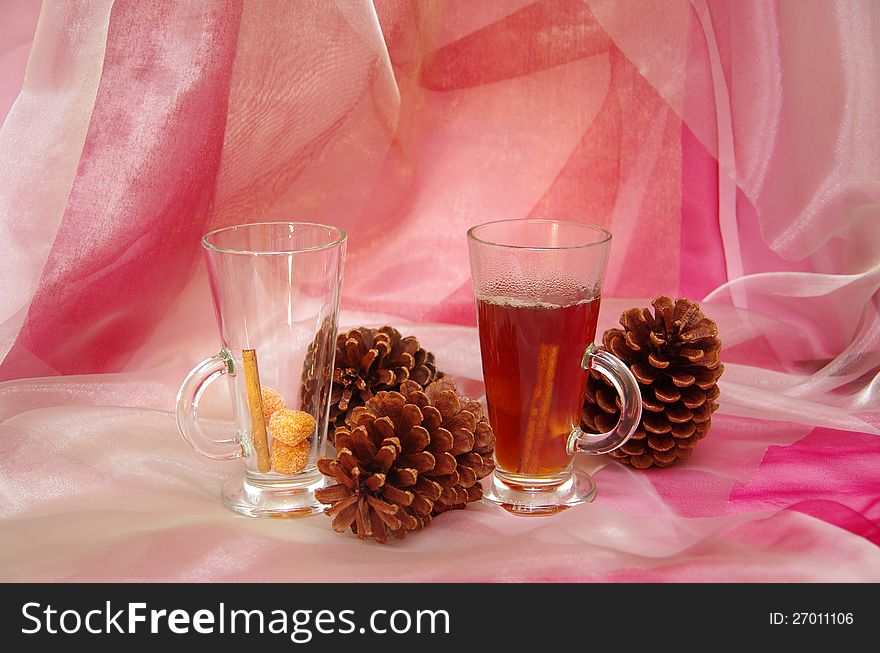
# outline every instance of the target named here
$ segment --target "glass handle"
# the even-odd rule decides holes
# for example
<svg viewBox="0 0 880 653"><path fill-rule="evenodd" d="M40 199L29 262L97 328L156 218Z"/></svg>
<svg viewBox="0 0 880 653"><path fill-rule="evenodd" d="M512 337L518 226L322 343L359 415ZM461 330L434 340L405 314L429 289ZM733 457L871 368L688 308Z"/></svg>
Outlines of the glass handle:
<svg viewBox="0 0 880 653"><path fill-rule="evenodd" d="M199 403L203 393L211 383L228 374L235 375L234 363L230 353L224 349L219 354L204 360L192 369L182 384L177 396L176 411L177 426L182 438L198 453L213 460L234 460L242 457L244 453L242 445L235 439L214 440L207 437L200 426L198 412Z"/></svg>
<svg viewBox="0 0 880 653"><path fill-rule="evenodd" d="M586 433L577 426L570 434L567 445L568 453L581 452L592 454L604 454L616 449L625 443L636 429L641 419L642 407L641 394L636 380L626 365L618 358L609 352L592 344L584 352L581 365L584 370L594 369L608 379L616 390L620 398L620 417L618 423L611 431L597 434Z"/></svg>

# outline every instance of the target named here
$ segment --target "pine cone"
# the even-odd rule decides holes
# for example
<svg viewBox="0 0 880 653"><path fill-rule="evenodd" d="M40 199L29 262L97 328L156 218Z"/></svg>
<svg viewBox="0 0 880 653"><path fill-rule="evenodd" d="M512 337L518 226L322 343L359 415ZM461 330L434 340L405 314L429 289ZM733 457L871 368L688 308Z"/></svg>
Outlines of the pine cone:
<svg viewBox="0 0 880 653"><path fill-rule="evenodd" d="M464 395L458 395L455 383L445 376L428 386L425 392L432 405L439 410L442 420L440 428L452 434L454 446L450 452L456 459L456 470L448 476L435 479L444 487L441 497L434 503L433 514L436 515L451 509L464 509L467 503L482 499L482 486L476 482L495 470L493 462L495 439L493 430L479 403Z"/></svg>
<svg viewBox="0 0 880 653"><path fill-rule="evenodd" d="M301 404L302 410L313 415L321 415L325 414L327 396L329 388L324 382L331 374L331 358L336 332L335 325L331 324L330 317L324 319L317 333L308 347L304 361L301 377Z"/></svg>
<svg viewBox="0 0 880 653"><path fill-rule="evenodd" d="M647 308L628 309L620 318L622 329L609 329L603 336L603 346L627 364L639 383L643 402L642 420L629 441L609 455L622 462L644 469L652 466L665 467L689 457L697 442L705 436L711 426L711 415L718 407L719 390L717 383L724 369L719 358L721 342L717 337L717 325L701 312L699 305L682 298L659 297L652 302L655 315ZM613 428L619 418L619 399L611 383L595 371L591 371L587 383L581 427L590 432L604 432Z"/></svg>
<svg viewBox="0 0 880 653"><path fill-rule="evenodd" d="M336 353L330 400L329 428L343 427L356 407L362 406L380 391L397 390L406 380L412 380L424 388L441 376L434 365L434 356L420 347L418 340L414 336L403 337L397 329L388 326L377 329L360 327L339 335L336 340Z"/></svg>
<svg viewBox="0 0 880 653"><path fill-rule="evenodd" d="M331 505L324 512L334 517L333 528L339 533L350 527L362 540L373 536L378 542L385 543L389 534L399 538L429 525L433 516L482 498L482 488L478 481L494 469L491 456L494 448L494 435L477 402L458 396L452 380L442 379L424 389L414 380L403 381L399 391L380 391L350 415L347 428L337 428L335 435L338 454L335 460L319 459L318 468L338 483L316 491L317 500Z"/></svg>

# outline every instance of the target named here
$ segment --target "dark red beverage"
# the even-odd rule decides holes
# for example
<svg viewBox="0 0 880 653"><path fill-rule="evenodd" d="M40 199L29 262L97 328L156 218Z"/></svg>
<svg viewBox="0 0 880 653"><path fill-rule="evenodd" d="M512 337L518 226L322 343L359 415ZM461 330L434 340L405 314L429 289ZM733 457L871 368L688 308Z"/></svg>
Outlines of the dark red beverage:
<svg viewBox="0 0 880 653"><path fill-rule="evenodd" d="M562 306L517 303L513 300L500 299L478 300L479 333L489 415L496 437L496 464L502 474L533 478L552 477L565 472L572 462L572 454L567 453L566 444L571 430L579 422L586 375L580 366L584 350L594 340L600 303L598 298Z"/></svg>

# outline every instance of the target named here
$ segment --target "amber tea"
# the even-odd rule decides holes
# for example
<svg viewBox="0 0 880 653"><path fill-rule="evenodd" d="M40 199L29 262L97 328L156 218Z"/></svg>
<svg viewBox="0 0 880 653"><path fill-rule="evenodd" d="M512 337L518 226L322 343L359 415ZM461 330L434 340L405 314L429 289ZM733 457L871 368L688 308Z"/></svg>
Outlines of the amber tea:
<svg viewBox="0 0 880 653"><path fill-rule="evenodd" d="M642 409L638 384L626 365L611 353L593 343L612 236L605 228L585 223L553 219L529 218L488 222L471 228L467 233L474 294L477 300L478 321L488 417L496 435L495 468L491 482L484 486L484 498L518 515L544 515L592 500L596 486L586 472L573 464L575 453L605 454L623 445L638 426ZM617 424L606 433L585 433L579 426L587 372L601 374L617 392L620 415Z"/></svg>
<svg viewBox="0 0 880 653"><path fill-rule="evenodd" d="M490 421L496 433L496 459L500 469L527 477L551 477L568 470L573 458L566 445L581 409L586 373L581 366L581 358L585 349L594 339L600 303L598 297L562 306L545 303L527 303L501 299L478 300L478 313L481 351Z"/></svg>

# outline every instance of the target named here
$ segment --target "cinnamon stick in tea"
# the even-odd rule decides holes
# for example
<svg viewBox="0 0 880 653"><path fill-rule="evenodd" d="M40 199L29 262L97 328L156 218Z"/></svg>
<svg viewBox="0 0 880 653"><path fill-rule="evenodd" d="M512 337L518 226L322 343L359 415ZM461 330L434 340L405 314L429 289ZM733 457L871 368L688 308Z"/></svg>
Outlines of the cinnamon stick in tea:
<svg viewBox="0 0 880 653"><path fill-rule="evenodd" d="M541 452L546 438L553 394L553 388L555 379L559 349L559 345L542 343L539 347L538 356L538 366L535 385L529 405L529 411L524 444L518 472L522 474L536 475L540 473Z"/></svg>
<svg viewBox="0 0 880 653"><path fill-rule="evenodd" d="M248 406L251 417L251 432L252 442L257 458L257 468L260 473L268 473L271 468L267 432L262 403L262 395L256 353L254 349L244 349L242 354L248 401Z"/></svg>

